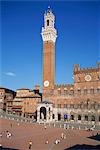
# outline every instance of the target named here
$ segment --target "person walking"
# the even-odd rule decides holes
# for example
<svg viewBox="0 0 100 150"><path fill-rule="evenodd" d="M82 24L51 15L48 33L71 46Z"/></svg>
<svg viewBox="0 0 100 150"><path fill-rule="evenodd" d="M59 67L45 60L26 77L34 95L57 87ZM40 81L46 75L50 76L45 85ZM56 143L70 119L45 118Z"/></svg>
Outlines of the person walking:
<svg viewBox="0 0 100 150"><path fill-rule="evenodd" d="M32 140L30 140L29 143L29 149L33 148L32 147Z"/></svg>
<svg viewBox="0 0 100 150"><path fill-rule="evenodd" d="M45 131L47 128L46 124L44 127Z"/></svg>
<svg viewBox="0 0 100 150"><path fill-rule="evenodd" d="M48 138L45 142L45 144L48 144L49 143Z"/></svg>
<svg viewBox="0 0 100 150"><path fill-rule="evenodd" d="M61 136L62 140L64 137L64 133L62 131Z"/></svg>

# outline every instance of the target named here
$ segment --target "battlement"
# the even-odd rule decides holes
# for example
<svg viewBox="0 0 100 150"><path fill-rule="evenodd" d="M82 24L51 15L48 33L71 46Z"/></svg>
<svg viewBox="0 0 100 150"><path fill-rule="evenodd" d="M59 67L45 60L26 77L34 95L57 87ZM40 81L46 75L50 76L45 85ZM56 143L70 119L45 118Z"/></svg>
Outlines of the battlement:
<svg viewBox="0 0 100 150"><path fill-rule="evenodd" d="M49 16L47 15L54 17L52 10L50 7L49 5L47 11L46 10L44 16Z"/></svg>
<svg viewBox="0 0 100 150"><path fill-rule="evenodd" d="M75 86L72 84L57 84L56 83L55 88L62 88L71 87Z"/></svg>
<svg viewBox="0 0 100 150"><path fill-rule="evenodd" d="M74 74L79 73L81 73L86 72L84 73L88 72L86 73L93 72L97 72L100 68L100 62L97 62L98 66L99 67L90 67L84 68L80 68L80 65L79 64L75 64L74 67Z"/></svg>

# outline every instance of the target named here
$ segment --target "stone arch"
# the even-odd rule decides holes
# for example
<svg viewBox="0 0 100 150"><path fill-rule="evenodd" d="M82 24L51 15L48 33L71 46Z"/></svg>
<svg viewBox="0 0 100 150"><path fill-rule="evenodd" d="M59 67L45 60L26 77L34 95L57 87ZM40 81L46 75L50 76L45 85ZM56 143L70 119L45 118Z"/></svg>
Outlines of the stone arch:
<svg viewBox="0 0 100 150"><path fill-rule="evenodd" d="M37 122L45 122L43 121L47 122L51 122L52 121L53 107L53 103L49 102L45 100L45 101L42 102L38 104L37 109Z"/></svg>
<svg viewBox="0 0 100 150"><path fill-rule="evenodd" d="M45 120L46 118L46 114L47 112L45 107L43 105L40 109L40 119Z"/></svg>

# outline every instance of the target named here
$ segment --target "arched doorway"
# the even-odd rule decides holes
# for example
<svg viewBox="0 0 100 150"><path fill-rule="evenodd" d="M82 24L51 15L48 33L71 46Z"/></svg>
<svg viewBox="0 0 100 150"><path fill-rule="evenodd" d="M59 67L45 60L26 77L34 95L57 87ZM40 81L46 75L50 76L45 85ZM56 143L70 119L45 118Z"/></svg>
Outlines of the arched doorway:
<svg viewBox="0 0 100 150"><path fill-rule="evenodd" d="M84 117L86 122L87 120L88 122L88 116L86 114Z"/></svg>
<svg viewBox="0 0 100 150"><path fill-rule="evenodd" d="M78 120L81 120L81 115L78 115Z"/></svg>
<svg viewBox="0 0 100 150"><path fill-rule="evenodd" d="M45 107L41 107L40 110L40 119L45 120L46 120L46 108Z"/></svg>
<svg viewBox="0 0 100 150"><path fill-rule="evenodd" d="M71 115L70 118L70 120L74 120L74 115Z"/></svg>
<svg viewBox="0 0 100 150"><path fill-rule="evenodd" d="M52 103L48 101L42 101L42 102L38 104L37 109L37 122L51 122L53 118L52 119L53 111L53 103Z"/></svg>
<svg viewBox="0 0 100 150"><path fill-rule="evenodd" d="M61 119L61 114L58 114L58 121L62 120Z"/></svg>

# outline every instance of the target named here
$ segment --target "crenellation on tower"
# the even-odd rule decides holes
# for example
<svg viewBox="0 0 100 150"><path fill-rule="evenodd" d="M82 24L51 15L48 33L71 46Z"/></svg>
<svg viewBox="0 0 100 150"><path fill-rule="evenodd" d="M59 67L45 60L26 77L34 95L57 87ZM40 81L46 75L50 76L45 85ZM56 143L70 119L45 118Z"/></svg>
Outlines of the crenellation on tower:
<svg viewBox="0 0 100 150"><path fill-rule="evenodd" d="M74 64L74 72L80 71L80 65L78 64Z"/></svg>
<svg viewBox="0 0 100 150"><path fill-rule="evenodd" d="M51 9L49 7L46 13L45 11L44 18L44 27L42 27L42 31L41 35L42 35L43 42L50 41L52 41L54 44L56 42L57 34L57 32L54 26L55 22L55 16L53 14Z"/></svg>
<svg viewBox="0 0 100 150"><path fill-rule="evenodd" d="M55 88L62 88L73 87L73 84L57 84L56 83Z"/></svg>

